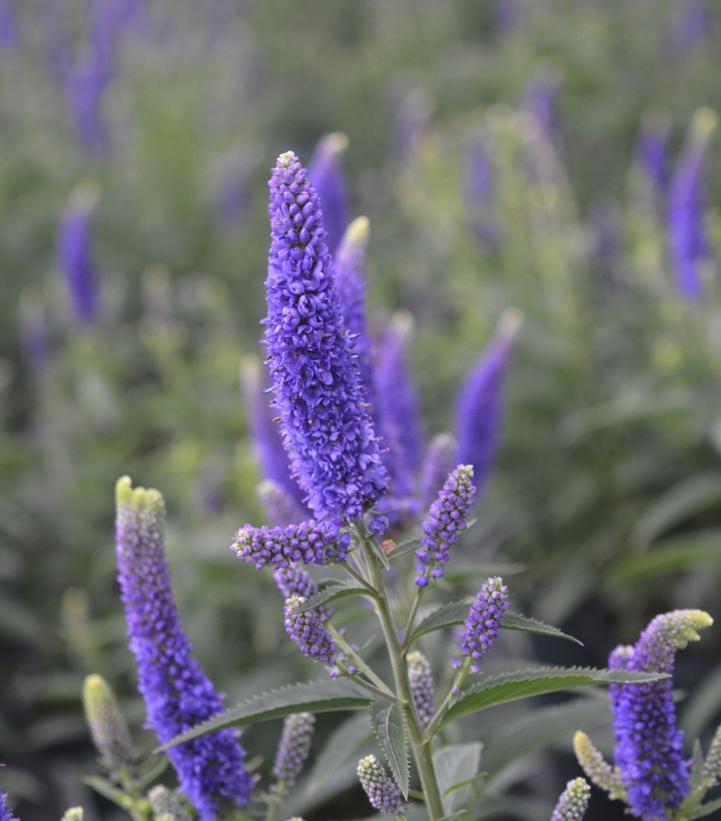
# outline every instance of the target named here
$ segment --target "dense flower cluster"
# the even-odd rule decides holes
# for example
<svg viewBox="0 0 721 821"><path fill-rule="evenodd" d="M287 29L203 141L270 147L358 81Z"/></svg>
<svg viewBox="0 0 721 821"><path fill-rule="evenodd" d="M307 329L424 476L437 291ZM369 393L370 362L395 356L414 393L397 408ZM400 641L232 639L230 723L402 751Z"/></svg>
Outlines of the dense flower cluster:
<svg viewBox="0 0 721 821"><path fill-rule="evenodd" d="M114 771L128 765L131 759L131 742L128 729L112 690L104 679L98 675L91 675L85 678L83 686L83 704L87 722L94 744L107 768Z"/></svg>
<svg viewBox="0 0 721 821"><path fill-rule="evenodd" d="M319 592L318 586L308 572L298 566L278 569L274 574L274 579L278 588L283 596L284 600L295 595L308 600ZM323 623L333 615L333 609L327 605L322 604L315 609Z"/></svg>
<svg viewBox="0 0 721 821"><path fill-rule="evenodd" d="M420 489L422 502L424 506L430 505L441 489L446 479L451 472L455 464L455 456L457 452L457 442L451 434L446 432L436 435L429 443L425 451L421 472Z"/></svg>
<svg viewBox="0 0 721 821"><path fill-rule="evenodd" d="M427 658L419 651L412 651L406 657L409 682L414 704L422 722L426 724L430 721L434 713L435 695L435 690L431 666Z"/></svg>
<svg viewBox="0 0 721 821"><path fill-rule="evenodd" d="M271 242L266 283L267 307L265 339L275 403L283 424L284 445L291 459L294 476L307 494L307 504L318 518L359 520L365 508L375 503L387 487L388 477L381 461L379 442L374 432L350 338L345 330L334 277L333 262L328 249L318 196L309 182L307 173L292 151L279 156L270 181Z"/></svg>
<svg viewBox="0 0 721 821"><path fill-rule="evenodd" d="M450 548L459 540L461 533L467 528L467 516L475 497L476 490L473 481L474 470L470 465L459 465L448 477L438 496L431 506L427 516L422 525L424 535L421 542L421 547L416 551L417 567L416 586L427 587L430 578L439 578L443 576L444 568L450 557Z"/></svg>
<svg viewBox="0 0 721 821"><path fill-rule="evenodd" d="M317 610L313 609L299 613L295 612L307 601L303 596L293 595L285 599L284 610L284 624L286 631L290 637L298 646L303 655L328 665L333 666L337 660L337 647L334 640L324 627Z"/></svg>
<svg viewBox="0 0 721 821"><path fill-rule="evenodd" d="M192 655L190 644L182 628L172 593L169 572L165 557L164 506L162 498L156 490L132 489L129 478L125 477L118 481L116 535L118 577L128 626L129 644L137 662L140 691L145 701L149 721L161 742L166 743L180 733L218 714L223 707L221 698ZM244 752L229 728L168 749L168 755L176 770L181 784L203 821L212 821L226 802L244 806L249 799L253 780L244 767Z"/></svg>
<svg viewBox="0 0 721 821"><path fill-rule="evenodd" d="M551 821L583 821L590 799L590 785L582 778L577 778L568 782L564 791L558 801L551 816Z"/></svg>
<svg viewBox="0 0 721 821"><path fill-rule="evenodd" d="M296 781L309 754L315 727L315 716L310 713L298 713L285 718L273 768L273 775L287 787L292 786Z"/></svg>
<svg viewBox="0 0 721 821"><path fill-rule="evenodd" d="M386 814L402 814L406 812L406 805L397 786L374 755L368 755L359 761L357 768L357 775L371 805L380 812Z"/></svg>
<svg viewBox="0 0 721 821"><path fill-rule="evenodd" d="M310 520L295 524L272 528L265 526L257 527L247 524L238 530L231 548L241 560L255 564L257 570L269 565L279 568L286 568L296 562L321 565L344 561L350 540L348 534L340 534L335 526L327 523Z"/></svg>
<svg viewBox="0 0 721 821"><path fill-rule="evenodd" d="M615 756L631 809L637 816L652 821L661 821L679 806L689 790L689 761L683 756L683 732L677 729L672 693L673 680L669 677L652 683L631 685L613 684L610 689L616 744ZM700 610L679 610L655 617L643 632L636 646L616 648L609 660L609 668L645 672L673 673L675 652L699 637L697 631L713 623L709 615Z"/></svg>
<svg viewBox="0 0 721 821"><path fill-rule="evenodd" d="M461 649L464 655L471 659L471 669L475 672L479 672L480 668L479 664L482 658L495 641L499 630L502 624L504 615L510 606L507 588L500 577L491 577L483 583L471 607L464 625L464 629L461 640Z"/></svg>

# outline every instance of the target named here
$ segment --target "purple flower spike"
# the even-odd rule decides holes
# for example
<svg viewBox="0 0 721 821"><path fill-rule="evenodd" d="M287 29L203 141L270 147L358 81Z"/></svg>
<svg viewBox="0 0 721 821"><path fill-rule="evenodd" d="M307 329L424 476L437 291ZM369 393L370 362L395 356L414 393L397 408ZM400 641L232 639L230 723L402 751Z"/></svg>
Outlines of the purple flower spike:
<svg viewBox="0 0 721 821"><path fill-rule="evenodd" d="M628 795L628 802L633 814L648 821L661 821L670 817L689 791L690 761L683 756L683 732L677 729L672 693L673 683L671 677L659 681L635 685L612 684L610 690L616 745L615 760ZM678 610L655 617L643 632L635 647L619 647L610 655L609 668L643 672L658 672L672 674L676 652L686 647L688 643L699 639L698 631L710 625L713 619L701 610Z"/></svg>
<svg viewBox="0 0 721 821"><path fill-rule="evenodd" d="M10 810L8 806L8 796L4 791L0 790L0 821L20 821Z"/></svg>
<svg viewBox="0 0 721 821"><path fill-rule="evenodd" d="M319 592L318 585L304 569L296 567L278 569L274 574L274 580L285 600L295 595L308 600ZM320 605L315 609L319 616L321 622L326 622L333 615L333 609L326 605Z"/></svg>
<svg viewBox="0 0 721 821"><path fill-rule="evenodd" d="M278 568L287 568L297 561L309 564L325 565L334 562L341 562L345 559L350 539L348 534L340 534L334 525L308 520L295 525L271 528L264 526L255 528L248 523L238 530L231 548L241 560L255 564L257 570L269 565Z"/></svg>
<svg viewBox="0 0 721 821"><path fill-rule="evenodd" d="M483 583L471 607L465 623L461 641L461 647L462 653L471 659L471 668L473 672L480 672L480 662L488 650L495 642L505 613L510 606L507 588L500 577L491 577ZM457 661L456 666L461 664Z"/></svg>
<svg viewBox="0 0 721 821"><path fill-rule="evenodd" d="M577 778L568 782L564 791L561 795L549 821L583 821L589 804L591 791L590 786L584 778Z"/></svg>
<svg viewBox="0 0 721 821"><path fill-rule="evenodd" d="M438 496L431 506L427 516L422 525L424 535L421 542L421 546L416 552L417 566L417 576L415 582L418 587L426 587L431 579L437 579L443 576L444 568L450 557L450 547L456 543L467 526L467 516L475 497L476 490L473 484L473 468L468 465L459 465L448 477Z"/></svg>
<svg viewBox="0 0 721 821"><path fill-rule="evenodd" d="M370 803L374 808L384 815L405 814L406 810L406 805L397 786L374 755L368 755L359 761L357 768L357 775Z"/></svg>
<svg viewBox="0 0 721 821"><path fill-rule="evenodd" d="M668 165L667 146L670 127L670 118L664 111L650 110L644 116L641 123L641 128L636 141L635 152L636 163L650 182L655 196L660 197L665 190L668 180Z"/></svg>
<svg viewBox="0 0 721 821"><path fill-rule="evenodd" d="M414 704L421 720L425 725L430 721L434 713L435 691L431 666L427 658L420 651L413 651L407 655L407 664L409 683Z"/></svg>
<svg viewBox="0 0 721 821"><path fill-rule="evenodd" d="M169 571L165 557L164 506L162 496L155 490L133 489L129 477L123 477L117 484L116 546L119 582L128 626L129 642L137 664L140 690L146 705L149 723L162 743L166 743L180 733L220 713L223 708L222 699L191 654L191 647L182 627L172 594ZM244 806L249 800L254 780L244 768L244 752L237 741L233 731L228 729L171 748L167 753L178 775L182 787L197 810L202 821L214 821L227 805Z"/></svg>
<svg viewBox="0 0 721 821"><path fill-rule="evenodd" d="M716 115L709 109L703 108L698 110L694 116L686 143L670 184L668 200L668 219L669 243L678 286L684 297L691 301L697 301L702 297L699 266L710 254L704 227L704 210L702 184L704 162L711 136L716 124Z"/></svg>
<svg viewBox="0 0 721 821"><path fill-rule="evenodd" d="M307 601L303 596L293 595L286 599L284 606L284 624L286 631L290 637L298 646L302 654L315 661L319 661L332 667L337 661L337 646L329 633L323 626L317 610L313 609L299 613L295 612Z"/></svg>
<svg viewBox="0 0 721 821"><path fill-rule="evenodd" d="M539 132L550 145L555 145L558 140L558 136L560 132L558 106L559 77L549 71L541 71L536 74L525 93L524 106L537 126Z"/></svg>
<svg viewBox="0 0 721 821"><path fill-rule="evenodd" d="M291 787L296 781L310 752L315 726L315 716L310 713L296 713L285 718L273 768L273 775L283 784L284 788Z"/></svg>
<svg viewBox="0 0 721 821"><path fill-rule="evenodd" d="M259 484L256 490L259 500L265 510L269 520L276 526L282 527L300 522L306 518L306 513L281 485L271 480L266 480Z"/></svg>
<svg viewBox="0 0 721 821"><path fill-rule="evenodd" d="M18 44L18 31L16 15L12 0L0 0L0 49L14 49Z"/></svg>
<svg viewBox="0 0 721 821"><path fill-rule="evenodd" d="M336 132L326 136L320 140L312 157L308 172L311 184L319 196L322 212L323 222L326 230L328 247L333 254L340 243L348 223L348 208L346 184L341 166L341 159L348 146L348 139L344 133Z"/></svg>
<svg viewBox="0 0 721 821"><path fill-rule="evenodd" d="M425 453L421 471L421 496L424 507L428 507L436 497L454 466L458 447L455 438L449 433L442 433L435 436L430 442Z"/></svg>
<svg viewBox="0 0 721 821"><path fill-rule="evenodd" d="M389 479L381 461L379 442L374 432L351 343L343 323L331 257L328 251L318 196L308 180L307 173L292 151L279 156L270 183L271 244L266 282L268 310L265 337L275 402L283 425L284 445L291 458L294 476L308 495L308 505L318 518L334 520L359 520L365 508L372 506L385 490Z"/></svg>
<svg viewBox="0 0 721 821"><path fill-rule="evenodd" d="M374 404L374 392L371 361L372 345L367 330L365 306L365 260L369 229L368 219L360 216L350 224L336 253L336 282L345 326L351 338L361 377L370 404Z"/></svg>
<svg viewBox="0 0 721 821"><path fill-rule="evenodd" d="M476 486L480 492L490 472L495 455L502 415L502 395L503 381L509 360L513 341L521 322L521 315L515 311L507 311L501 319L493 340L469 374L458 398L456 416L458 447L456 461L473 465Z"/></svg>
<svg viewBox="0 0 721 821"><path fill-rule="evenodd" d="M58 236L58 254L60 267L66 279L75 317L79 322L90 323L96 319L99 310L98 299L97 275L90 247L90 220L99 197L94 187L81 185L73 191L61 217Z"/></svg>

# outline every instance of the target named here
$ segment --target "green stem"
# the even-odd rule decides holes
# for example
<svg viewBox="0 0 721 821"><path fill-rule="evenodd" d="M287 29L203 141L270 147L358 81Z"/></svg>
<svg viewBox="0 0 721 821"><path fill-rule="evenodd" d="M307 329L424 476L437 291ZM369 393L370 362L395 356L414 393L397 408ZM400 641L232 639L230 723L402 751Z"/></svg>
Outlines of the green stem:
<svg viewBox="0 0 721 821"><path fill-rule="evenodd" d="M353 647L348 643L343 635L335 628L331 625L327 623L326 628L329 632L334 640L341 648L348 657L352 659L361 672L365 675L374 686L373 690L384 698L389 698L396 701L395 696L385 683L370 667ZM357 679L354 679L358 684L364 684Z"/></svg>
<svg viewBox="0 0 721 821"><path fill-rule="evenodd" d="M426 739L430 740L434 737L438 730L445 714L452 701L464 683L470 671L471 660L467 657L456 674L446 695L428 725L426 731Z"/></svg>
<svg viewBox="0 0 721 821"><path fill-rule="evenodd" d="M398 637L395 623L386 599L382 570L375 555L362 530L358 527L357 534L368 565L372 583L378 593L375 606L383 631L394 677L398 698L402 705L414 758L423 789L424 797L431 821L439 821L444 815L438 783L432 758L431 740L425 738L413 700L408 679L403 650Z"/></svg>
<svg viewBox="0 0 721 821"><path fill-rule="evenodd" d="M125 791L128 801L127 809L133 821L147 821L150 814L150 808L146 799L140 793L135 782L133 775L128 767L122 767L117 773L119 781L123 790Z"/></svg>
<svg viewBox="0 0 721 821"><path fill-rule="evenodd" d="M278 809L284 800L286 793L286 785L284 781L279 781L273 786L265 815L265 821L274 821L275 816Z"/></svg>

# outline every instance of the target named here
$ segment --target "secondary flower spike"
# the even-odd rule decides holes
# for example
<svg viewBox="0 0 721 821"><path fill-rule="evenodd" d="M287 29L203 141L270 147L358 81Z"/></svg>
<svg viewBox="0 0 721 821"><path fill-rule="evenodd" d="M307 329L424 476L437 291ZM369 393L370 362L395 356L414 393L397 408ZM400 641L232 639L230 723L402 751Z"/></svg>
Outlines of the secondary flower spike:
<svg viewBox="0 0 721 821"><path fill-rule="evenodd" d="M689 789L689 762L683 755L683 732L677 729L672 693L672 675L676 652L699 638L698 631L712 624L711 616L701 610L678 610L658 616L651 621L633 648L622 647L613 652L609 660L609 668L645 672L669 673L669 678L646 684L631 685L611 684L610 692L616 742L615 759L628 795L629 806L635 815L649 821L660 821L667 818L678 808Z"/></svg>
<svg viewBox="0 0 721 821"><path fill-rule="evenodd" d="M172 593L169 571L165 557L164 506L162 496L155 490L133 489L129 477L123 477L117 484L116 549L119 581L128 629L130 648L136 658L140 691L146 705L149 723L162 743L166 743L180 733L220 713L223 708L222 699L191 654L190 644L182 628ZM244 753L232 730L228 729L170 748L167 753L178 775L182 787L203 821L215 820L226 805L244 806L249 800L254 781L244 766Z"/></svg>
<svg viewBox="0 0 721 821"><path fill-rule="evenodd" d="M461 650L464 655L471 659L471 671L480 672L480 662L485 654L495 642L505 614L510 606L507 588L500 577L491 577L483 583L470 609L464 625L464 630L461 640ZM455 662L455 666L460 666L460 662Z"/></svg>
<svg viewBox="0 0 721 821"><path fill-rule="evenodd" d="M284 445L291 458L294 476L306 493L308 505L318 518L358 520L366 507L373 505L387 487L388 477L381 461L379 443L373 428L349 337L344 325L318 196L308 180L308 175L292 151L279 156L270 181L271 242L266 283L267 311L265 338L275 403L283 424Z"/></svg>
<svg viewBox="0 0 721 821"><path fill-rule="evenodd" d="M419 651L413 651L407 655L407 665L409 682L414 704L422 722L426 724L431 720L434 711L435 691L431 666L427 658Z"/></svg>
<svg viewBox="0 0 721 821"><path fill-rule="evenodd" d="M274 579L278 588L285 599L294 595L302 597L307 600L319 592L318 586L308 572L298 567L291 567L286 569L279 569L274 574ZM333 615L333 609L327 605L321 604L315 609L323 623Z"/></svg>
<svg viewBox="0 0 721 821"><path fill-rule="evenodd" d="M582 778L577 778L568 782L564 791L560 797L549 821L583 821L590 801L590 785Z"/></svg>
<svg viewBox="0 0 721 821"><path fill-rule="evenodd" d="M620 775L617 768L613 768L604 758L600 751L593 744L587 734L577 730L573 740L574 752L579 764L590 781L594 784L608 793L610 798L626 800L626 792L620 779Z"/></svg>
<svg viewBox="0 0 721 821"><path fill-rule="evenodd" d="M113 771L129 764L132 757L129 731L113 692L105 679L98 675L88 675L84 681L83 688L83 704L87 722L90 729L94 745L100 754L106 767Z"/></svg>
<svg viewBox="0 0 721 821"><path fill-rule="evenodd" d="M332 666L337 661L337 646L328 631L323 627L317 610L313 609L299 613L295 612L307 601L303 596L293 595L286 599L284 606L284 624L286 631L290 637L298 646L302 654L314 660Z"/></svg>
<svg viewBox="0 0 721 821"><path fill-rule="evenodd" d="M406 805L397 786L374 755L371 754L360 760L357 766L357 775L371 805L380 812L387 815L402 814L406 813Z"/></svg>
<svg viewBox="0 0 721 821"><path fill-rule="evenodd" d="M312 157L308 173L312 184L319 196L330 251L335 253L348 224L348 208L346 184L341 165L341 160L348 146L348 137L339 131L324 136L319 142Z"/></svg>
<svg viewBox="0 0 721 821"><path fill-rule="evenodd" d="M79 322L90 323L96 318L98 311L98 297L97 274L91 251L90 226L91 218L98 200L98 193L92 185L82 184L73 191L61 216L58 233L58 252L59 264L66 280L75 318Z"/></svg>
<svg viewBox="0 0 721 821"><path fill-rule="evenodd" d="M315 716L310 713L297 713L285 718L273 768L273 775L287 787L292 786L296 781L309 754L315 727Z"/></svg>
<svg viewBox="0 0 721 821"><path fill-rule="evenodd" d="M340 562L345 559L350 539L348 534L340 534L335 526L327 523L311 520L282 527L270 528L266 526L257 527L247 524L238 530L231 548L241 560L255 564L257 570L269 565L279 568L286 568L297 561L309 564L325 565L332 562Z"/></svg>
<svg viewBox="0 0 721 821"><path fill-rule="evenodd" d="M444 567L450 559L450 549L459 539L461 534L467 527L467 516L475 497L476 491L473 481L474 470L470 465L459 465L448 477L422 524L423 536L420 547L416 552L416 563L417 576L415 582L418 587L426 587L431 579L441 578L444 573Z"/></svg>

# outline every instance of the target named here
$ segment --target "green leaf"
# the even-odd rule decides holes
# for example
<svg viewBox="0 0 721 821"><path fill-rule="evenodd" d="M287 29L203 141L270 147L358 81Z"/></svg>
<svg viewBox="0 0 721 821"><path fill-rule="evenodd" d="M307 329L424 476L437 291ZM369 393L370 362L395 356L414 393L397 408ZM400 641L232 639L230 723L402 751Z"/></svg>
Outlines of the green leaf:
<svg viewBox="0 0 721 821"><path fill-rule="evenodd" d="M441 793L444 812L450 816L459 810L467 800L470 790L470 786L464 786L454 790L453 788L463 782L469 782L477 775L480 764L482 744L477 742L463 744L449 745L436 751L433 756L433 760Z"/></svg>
<svg viewBox="0 0 721 821"><path fill-rule="evenodd" d="M514 630L567 640L583 646L582 642L576 638L563 632L557 628L535 619L527 617L517 613L509 611L504 616L501 626L502 629Z"/></svg>
<svg viewBox="0 0 721 821"><path fill-rule="evenodd" d="M385 570L390 570L390 563L388 555L387 555L374 537L369 536L366 543L370 545L372 551L380 561Z"/></svg>
<svg viewBox="0 0 721 821"><path fill-rule="evenodd" d="M297 684L258 695L179 735L158 750L164 750L190 740L227 727L240 726L282 717L292 714L302 712L318 713L345 710L362 709L368 707L372 700L366 693L347 682L341 681L326 680L314 682Z"/></svg>
<svg viewBox="0 0 721 821"><path fill-rule="evenodd" d="M721 798L715 800L699 807L694 813L690 815L690 821L697 819L706 817L717 810L721 809Z"/></svg>
<svg viewBox="0 0 721 821"><path fill-rule="evenodd" d="M409 761L408 742L402 709L399 703L390 703L379 701L371 705L370 712L372 725L396 782L406 800L408 796L410 774Z"/></svg>
<svg viewBox="0 0 721 821"><path fill-rule="evenodd" d="M302 613L312 609L322 604L337 600L343 598L355 596L365 596L372 598L370 591L361 586L341 585L328 586L318 593L311 597L294 612L298 613Z"/></svg>
<svg viewBox="0 0 721 821"><path fill-rule="evenodd" d="M559 667L519 671L492 676L484 675L479 681L463 692L449 709L444 717L444 723L474 712L502 704L539 695L582 687L614 683L642 683L668 678L665 674L638 673L629 671L587 668L564 668Z"/></svg>
<svg viewBox="0 0 721 821"><path fill-rule="evenodd" d="M98 793L113 803L127 811L132 805L132 799L108 780L98 776L88 776L83 779L84 783L88 785Z"/></svg>
<svg viewBox="0 0 721 821"><path fill-rule="evenodd" d="M660 575L679 572L700 565L721 565L721 529L692 532L680 536L662 540L643 554L632 556L612 568L608 576L608 582L612 585L623 583L634 583L640 580Z"/></svg>

